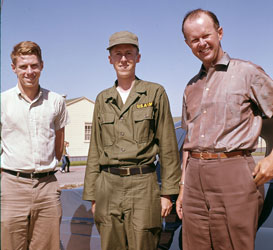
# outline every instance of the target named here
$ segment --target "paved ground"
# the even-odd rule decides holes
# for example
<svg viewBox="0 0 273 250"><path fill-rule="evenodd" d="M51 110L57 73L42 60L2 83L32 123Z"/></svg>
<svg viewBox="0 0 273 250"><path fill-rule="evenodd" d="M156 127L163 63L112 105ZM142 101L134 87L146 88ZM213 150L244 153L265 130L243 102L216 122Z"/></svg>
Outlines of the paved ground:
<svg viewBox="0 0 273 250"><path fill-rule="evenodd" d="M84 182L85 166L71 166L70 168L70 172L62 173L59 170L56 174L56 176L59 182L61 188L73 188L77 187L82 186Z"/></svg>
<svg viewBox="0 0 273 250"><path fill-rule="evenodd" d="M56 176L60 184L61 188L65 189L69 188L73 188L81 186L83 186L84 181L85 167L86 166L71 166L70 168L70 172L68 173L61 173L59 170L56 174ZM263 156L255 156L254 158L256 162L263 158Z"/></svg>

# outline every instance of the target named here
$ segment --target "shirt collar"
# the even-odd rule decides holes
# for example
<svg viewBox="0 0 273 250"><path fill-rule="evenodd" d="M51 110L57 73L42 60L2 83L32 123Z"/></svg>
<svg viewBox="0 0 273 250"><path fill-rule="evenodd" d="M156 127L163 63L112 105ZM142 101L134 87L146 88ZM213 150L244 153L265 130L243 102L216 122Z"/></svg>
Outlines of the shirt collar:
<svg viewBox="0 0 273 250"><path fill-rule="evenodd" d="M230 58L228 54L225 52L224 53L224 54L218 61L215 65L215 66L220 65L228 66L229 62L230 62Z"/></svg>
<svg viewBox="0 0 273 250"><path fill-rule="evenodd" d="M137 94L141 94L146 93L146 88L142 84L138 84L142 81L136 76L134 82L135 80L133 88L132 87L131 92L136 92ZM118 82L116 79L114 86L110 88L108 92L106 94L105 98L105 102L107 102L112 99L117 99L118 95L118 93L116 89L116 87L118 83Z"/></svg>
<svg viewBox="0 0 273 250"><path fill-rule="evenodd" d="M18 97L20 97L24 99L24 100L28 102L19 88L18 83L15 87L15 91ZM39 92L38 94L31 103L33 103L39 100L40 98L43 94L43 88L40 87L40 84L39 87Z"/></svg>
<svg viewBox="0 0 273 250"><path fill-rule="evenodd" d="M15 87L15 91L18 96L21 96L21 92L18 86L18 83Z"/></svg>
<svg viewBox="0 0 273 250"><path fill-rule="evenodd" d="M224 66L225 70L227 68L230 61L230 59L229 55L225 52L224 52L223 56L219 59L215 65L213 66L215 69L220 68L222 69ZM201 76L205 74L207 74L207 72L203 64L202 64L199 72L198 75Z"/></svg>

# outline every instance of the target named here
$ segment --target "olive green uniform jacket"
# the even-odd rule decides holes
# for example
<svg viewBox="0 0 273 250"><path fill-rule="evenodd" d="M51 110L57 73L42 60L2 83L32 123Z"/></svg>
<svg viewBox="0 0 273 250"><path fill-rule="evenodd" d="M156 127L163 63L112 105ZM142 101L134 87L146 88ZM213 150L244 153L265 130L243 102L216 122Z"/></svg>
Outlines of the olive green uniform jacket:
<svg viewBox="0 0 273 250"><path fill-rule="evenodd" d="M179 193L179 181L181 176L181 172L178 149L172 116L170 110L168 98L164 88L160 85L155 83L139 80L137 77L125 104L123 104L121 98L116 89L117 82L114 86L101 92L96 99L93 117L91 138L86 170L85 175L83 197L84 200L95 200L95 182L100 174L100 166L110 165L114 165L131 167L141 165L152 164L156 159L157 153L160 157L161 169L161 195L175 194Z"/></svg>

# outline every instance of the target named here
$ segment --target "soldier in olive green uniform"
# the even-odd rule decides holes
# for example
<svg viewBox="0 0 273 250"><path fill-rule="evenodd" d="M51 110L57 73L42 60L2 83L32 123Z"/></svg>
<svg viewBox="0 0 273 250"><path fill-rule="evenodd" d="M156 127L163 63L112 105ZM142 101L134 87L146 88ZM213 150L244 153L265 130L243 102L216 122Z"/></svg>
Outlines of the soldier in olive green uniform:
<svg viewBox="0 0 273 250"><path fill-rule="evenodd" d="M152 250L157 249L162 223L161 217L165 217L170 213L172 205L169 195L179 193L179 181L181 172L176 137L168 100L165 90L161 85L141 80L135 77L135 68L140 59L138 40L137 36L127 30L113 34L110 38L108 49L110 53L109 60L113 65L117 75L117 80L114 86L101 92L97 97L95 105L92 127L92 133L85 176L83 198L92 202L92 211L94 215L95 222L101 237L101 244L102 250ZM160 190L157 181L154 162L158 153L161 163L161 173L162 185Z"/></svg>

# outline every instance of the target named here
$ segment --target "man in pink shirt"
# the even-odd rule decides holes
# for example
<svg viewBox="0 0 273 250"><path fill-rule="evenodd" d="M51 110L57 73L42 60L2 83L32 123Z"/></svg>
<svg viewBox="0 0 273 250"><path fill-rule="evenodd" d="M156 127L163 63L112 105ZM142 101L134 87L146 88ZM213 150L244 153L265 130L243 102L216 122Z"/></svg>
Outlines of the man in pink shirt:
<svg viewBox="0 0 273 250"><path fill-rule="evenodd" d="M273 177L273 151L256 165L251 155L256 148L262 125L262 114L268 118L272 118L273 112L273 81L260 67L250 62L232 58L222 49L221 42L223 35L223 30L215 14L198 8L188 13L183 20L182 30L187 44L195 55L202 63L199 73L191 79L185 90L183 100L182 128L186 130L187 134L183 148L183 171L180 184L180 192L177 202L177 212L181 219L183 215L183 250L209 250L214 249L253 250L259 215L263 202L263 184Z"/></svg>

